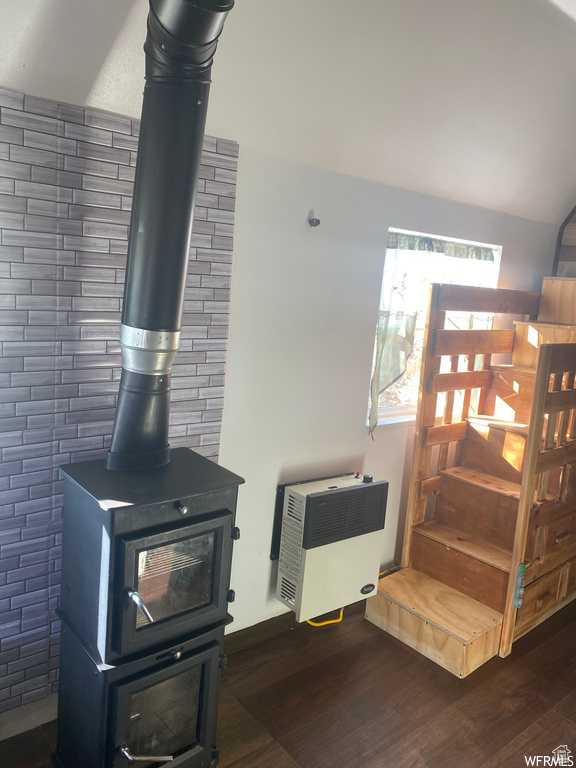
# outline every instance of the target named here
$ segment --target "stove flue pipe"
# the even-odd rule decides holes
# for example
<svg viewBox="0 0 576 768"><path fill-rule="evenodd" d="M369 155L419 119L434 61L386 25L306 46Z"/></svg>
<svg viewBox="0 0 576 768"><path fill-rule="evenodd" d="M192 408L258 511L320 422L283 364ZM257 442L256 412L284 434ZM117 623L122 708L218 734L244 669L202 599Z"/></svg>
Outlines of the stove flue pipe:
<svg viewBox="0 0 576 768"><path fill-rule="evenodd" d="M167 464L170 459L168 439L170 376L172 363L178 347L197 183L199 171L209 91L212 60L225 19L235 0L150 0L147 37L144 48L146 55L146 84L144 94L129 241L120 338L123 366L116 415L107 463L107 469L123 471L146 470Z"/></svg>

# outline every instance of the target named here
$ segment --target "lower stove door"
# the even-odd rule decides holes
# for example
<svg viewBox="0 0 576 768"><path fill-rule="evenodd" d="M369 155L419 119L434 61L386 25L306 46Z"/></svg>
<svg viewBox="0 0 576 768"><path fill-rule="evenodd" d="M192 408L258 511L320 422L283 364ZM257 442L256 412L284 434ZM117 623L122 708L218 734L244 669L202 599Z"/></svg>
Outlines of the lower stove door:
<svg viewBox="0 0 576 768"><path fill-rule="evenodd" d="M213 725L216 720L216 704L207 693L214 689L220 655L219 644L213 645L181 661L176 661L170 666L128 681L113 685L113 699L115 703L116 721L114 740L114 768L122 768L135 763L142 766L151 766L164 763L172 766L205 764L206 752L210 756L214 740Z"/></svg>
<svg viewBox="0 0 576 768"><path fill-rule="evenodd" d="M96 662L63 619L62 625L57 748L52 761L57 768L126 768L130 765L158 768L164 765L174 768L207 768L214 764L214 757L221 666L224 662L222 651L225 624L180 639L156 651L113 666Z"/></svg>

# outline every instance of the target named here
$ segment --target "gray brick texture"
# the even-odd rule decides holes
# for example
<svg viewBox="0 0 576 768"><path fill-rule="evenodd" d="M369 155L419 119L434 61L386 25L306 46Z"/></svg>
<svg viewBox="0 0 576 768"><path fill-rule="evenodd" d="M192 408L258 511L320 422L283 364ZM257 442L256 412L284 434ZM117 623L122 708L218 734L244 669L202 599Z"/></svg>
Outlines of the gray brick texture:
<svg viewBox="0 0 576 768"><path fill-rule="evenodd" d="M60 103L0 88L0 411L0 662L6 674L0 676L0 713L56 693L60 625L55 612L59 592L62 486L58 466L105 457L110 440L120 373L118 337L139 127L137 120L92 109ZM187 446L214 460L218 457L225 364L238 147L234 142L205 137L182 327L182 345L174 363L170 441L173 446Z"/></svg>

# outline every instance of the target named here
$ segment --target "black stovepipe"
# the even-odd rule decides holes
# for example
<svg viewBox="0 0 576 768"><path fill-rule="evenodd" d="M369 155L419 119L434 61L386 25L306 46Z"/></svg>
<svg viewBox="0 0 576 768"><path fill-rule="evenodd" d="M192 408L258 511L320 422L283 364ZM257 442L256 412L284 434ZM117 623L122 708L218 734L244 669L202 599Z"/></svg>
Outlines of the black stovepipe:
<svg viewBox="0 0 576 768"><path fill-rule="evenodd" d="M171 460L168 439L169 417L170 371L178 346L197 183L200 165L209 90L212 60L225 19L235 0L150 0L147 37L144 48L146 55L146 76L136 170L120 335L123 365L116 415L107 465L107 469L125 471L144 470L162 466Z"/></svg>

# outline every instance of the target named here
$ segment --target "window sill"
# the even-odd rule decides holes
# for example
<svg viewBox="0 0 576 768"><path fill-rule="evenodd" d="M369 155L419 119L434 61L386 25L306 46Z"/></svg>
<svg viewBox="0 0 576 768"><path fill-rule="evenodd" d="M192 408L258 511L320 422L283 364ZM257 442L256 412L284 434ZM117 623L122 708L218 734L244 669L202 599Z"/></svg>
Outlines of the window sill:
<svg viewBox="0 0 576 768"><path fill-rule="evenodd" d="M416 417L415 411L410 413L396 414L392 414L388 416L379 417L377 424L377 427L385 426L404 423L407 424L411 423L415 423ZM367 426L369 429L369 425L367 422Z"/></svg>

